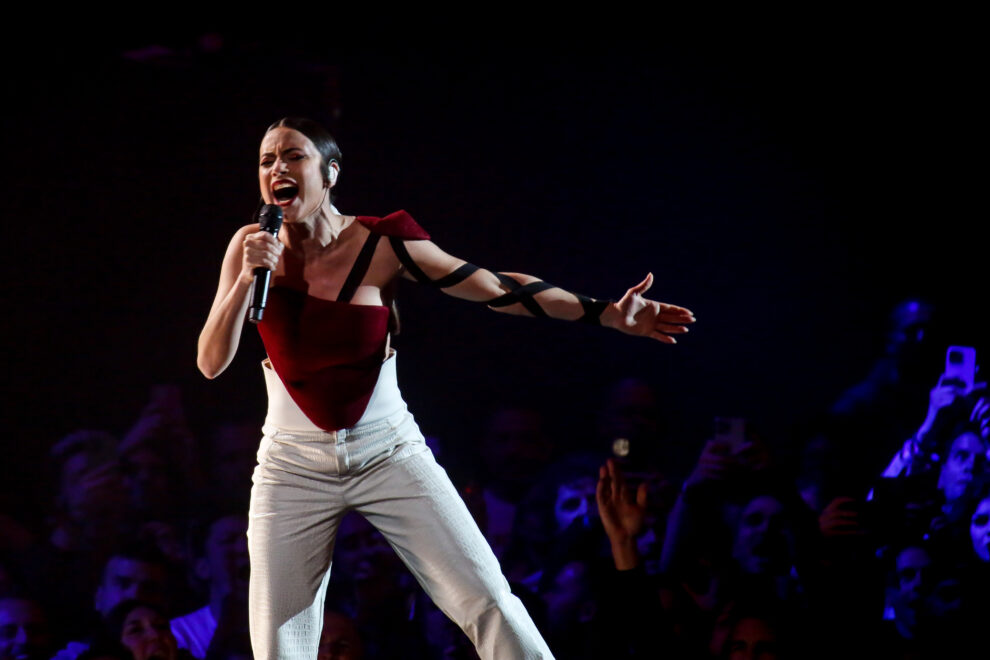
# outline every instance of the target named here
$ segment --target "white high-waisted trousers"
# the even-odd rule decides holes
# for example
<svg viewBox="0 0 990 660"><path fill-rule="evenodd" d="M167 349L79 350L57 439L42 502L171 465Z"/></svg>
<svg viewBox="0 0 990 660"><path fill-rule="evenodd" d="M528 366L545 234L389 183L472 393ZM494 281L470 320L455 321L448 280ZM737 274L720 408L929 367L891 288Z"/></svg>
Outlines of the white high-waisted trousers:
<svg viewBox="0 0 990 660"><path fill-rule="evenodd" d="M384 417L368 421L364 417L353 428L332 432L282 428L273 424L273 416L287 418L274 404L270 409L253 477L248 534L251 563L249 610L253 650L255 659L316 659L323 618L323 607L336 531L344 514L353 509L365 516L384 536L438 607L465 631L483 660L549 659L553 656L521 602L513 595L488 544L443 469L436 462L411 414L398 396L399 407ZM380 410L396 399L394 356L385 362L369 411ZM273 403L286 407L284 388L275 373L265 373Z"/></svg>

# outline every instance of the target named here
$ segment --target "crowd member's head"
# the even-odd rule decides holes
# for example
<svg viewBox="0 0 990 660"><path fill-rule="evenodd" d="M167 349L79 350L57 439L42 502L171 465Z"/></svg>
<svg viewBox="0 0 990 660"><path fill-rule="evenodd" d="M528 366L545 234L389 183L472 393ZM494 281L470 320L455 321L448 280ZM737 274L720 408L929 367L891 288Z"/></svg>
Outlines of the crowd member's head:
<svg viewBox="0 0 990 660"><path fill-rule="evenodd" d="M946 541L953 543L959 551L960 557L984 566L990 568L990 474L984 473L972 482L963 498L958 503L959 518L950 521L950 525L944 530L939 530Z"/></svg>
<svg viewBox="0 0 990 660"><path fill-rule="evenodd" d="M216 604L228 594L240 594L246 596L250 574L250 566L247 543L247 516L243 513L232 513L217 516L208 523L197 529L193 539L196 557L194 569L197 577L209 585L210 602Z"/></svg>
<svg viewBox="0 0 990 660"><path fill-rule="evenodd" d="M714 656L723 660L770 660L792 657L789 641L794 635L794 622L787 620L780 608L770 606L766 603L745 601L741 603L731 603L716 623L710 644L710 651Z"/></svg>
<svg viewBox="0 0 990 660"><path fill-rule="evenodd" d="M255 466L259 440L259 432L257 423L249 422L228 422L217 427L210 437L210 447L207 457L206 473L211 476L207 484L211 496L219 507L231 511L236 507L245 508L249 500L252 473Z"/></svg>
<svg viewBox="0 0 990 660"><path fill-rule="evenodd" d="M135 660L178 660L179 656L176 640L171 631L168 619L157 606L129 598L115 605L108 614L105 621L105 631L108 639L118 641L130 650Z"/></svg>
<svg viewBox="0 0 990 660"><path fill-rule="evenodd" d="M495 412L489 420L484 432L480 453L483 460L486 486L494 489L503 498L515 502L519 501L549 462L554 450L554 442L547 432L542 414L533 409L521 407L505 407Z"/></svg>
<svg viewBox="0 0 990 660"><path fill-rule="evenodd" d="M572 528L590 528L598 518L596 494L598 468L601 462L599 455L588 452L573 452L565 455L550 466L531 493L534 505L540 506L547 517L548 526L553 529L555 535L559 535Z"/></svg>
<svg viewBox="0 0 990 660"><path fill-rule="evenodd" d="M364 647L357 628L353 620L341 612L326 608L324 612L324 618L317 660L361 660L364 656Z"/></svg>
<svg viewBox="0 0 990 660"><path fill-rule="evenodd" d="M546 606L551 636L558 636L564 634L575 626L588 624L596 617L598 606L600 572L594 561L572 560L548 568L542 581L541 593Z"/></svg>
<svg viewBox="0 0 990 660"><path fill-rule="evenodd" d="M795 561L797 543L801 535L807 532L814 519L796 492L792 493L787 488L770 483L752 487L748 497L743 498L736 517L732 551L732 557L739 571L745 575L785 575L789 573Z"/></svg>
<svg viewBox="0 0 990 660"><path fill-rule="evenodd" d="M124 519L129 511L129 504L120 464L116 453L117 439L107 432L85 430L72 433L58 441L51 450L50 454L57 473L58 491L56 502L59 512L77 525L115 523Z"/></svg>
<svg viewBox="0 0 990 660"><path fill-rule="evenodd" d="M976 558L983 563L990 563L990 493L985 493L985 495L977 500L977 504L970 517L970 529L971 547Z"/></svg>
<svg viewBox="0 0 990 660"><path fill-rule="evenodd" d="M12 596L0 598L0 660L46 660L52 656L52 639L47 619L39 604L32 599Z"/></svg>
<svg viewBox="0 0 990 660"><path fill-rule="evenodd" d="M94 605L101 616L106 617L114 607L126 600L140 600L164 609L168 601L168 576L167 565L162 555L154 547L134 546L116 551L105 564L100 583L96 591Z"/></svg>
<svg viewBox="0 0 990 660"><path fill-rule="evenodd" d="M903 360L916 360L923 347L930 339L930 334L935 311L934 306L923 300L915 298L905 300L895 305L890 314L886 346L887 354Z"/></svg>
<svg viewBox="0 0 990 660"><path fill-rule="evenodd" d="M396 553L381 533L362 516L353 512L344 516L340 524L334 550L334 567L338 575L345 576L356 591L360 606L374 606L389 600L389 605L402 606L401 602L396 602L396 596L404 597L411 577Z"/></svg>
<svg viewBox="0 0 990 660"><path fill-rule="evenodd" d="M919 620L923 615L924 604L933 586L933 559L928 549L920 544L906 545L894 554L893 578L891 587L892 591L890 599L893 608L895 625L900 636L906 639L913 639L917 633Z"/></svg>
<svg viewBox="0 0 990 660"><path fill-rule="evenodd" d="M605 592L605 577L611 574L611 566L600 558L553 559L548 565L541 580L540 591L546 614L546 629L550 646L562 657L579 659L609 657L609 644L615 644L617 640L610 640L603 628L603 617L605 612L601 603Z"/></svg>
<svg viewBox="0 0 990 660"><path fill-rule="evenodd" d="M778 573L789 570L794 541L793 532L782 502L772 495L760 495L748 502L741 511L733 547L733 557L742 571L749 574Z"/></svg>
<svg viewBox="0 0 990 660"><path fill-rule="evenodd" d="M157 385L152 388L150 399L133 425L123 437L118 449L133 510L144 520L172 520L182 516L186 510L186 499L190 482L195 482L190 453L194 444L186 422L179 389L175 386Z"/></svg>
<svg viewBox="0 0 990 660"><path fill-rule="evenodd" d="M940 466L938 486L943 492L946 502L950 506L961 499L966 493L968 488L975 478L983 474L986 466L987 442L974 430L966 428L957 433L952 434L952 439L947 445L944 458Z"/></svg>

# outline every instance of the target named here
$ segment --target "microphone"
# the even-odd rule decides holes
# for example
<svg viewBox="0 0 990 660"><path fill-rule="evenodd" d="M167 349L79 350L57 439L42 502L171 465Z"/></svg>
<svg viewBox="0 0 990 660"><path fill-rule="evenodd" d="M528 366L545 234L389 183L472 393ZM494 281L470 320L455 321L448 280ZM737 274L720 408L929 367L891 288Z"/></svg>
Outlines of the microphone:
<svg viewBox="0 0 990 660"><path fill-rule="evenodd" d="M262 320L264 309L266 305L271 273L269 269L262 267L255 267L254 272L255 276L253 292L253 298L248 317L251 322L256 323ZM260 229L276 236L281 226L283 219L283 213L281 207L266 203L259 211L258 218Z"/></svg>

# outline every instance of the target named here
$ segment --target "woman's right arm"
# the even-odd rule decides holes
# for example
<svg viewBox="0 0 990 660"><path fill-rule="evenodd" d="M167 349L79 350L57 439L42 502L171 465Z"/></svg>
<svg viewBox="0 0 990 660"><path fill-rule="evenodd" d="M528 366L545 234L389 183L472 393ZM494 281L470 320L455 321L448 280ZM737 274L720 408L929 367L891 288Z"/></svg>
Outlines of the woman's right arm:
<svg viewBox="0 0 990 660"><path fill-rule="evenodd" d="M234 236L228 246L224 259L217 293L198 342L197 366L207 378L212 379L224 371L236 353L249 301L249 295L254 277L254 268L261 266L275 271L283 246L274 236L259 230L258 224L244 226Z"/></svg>

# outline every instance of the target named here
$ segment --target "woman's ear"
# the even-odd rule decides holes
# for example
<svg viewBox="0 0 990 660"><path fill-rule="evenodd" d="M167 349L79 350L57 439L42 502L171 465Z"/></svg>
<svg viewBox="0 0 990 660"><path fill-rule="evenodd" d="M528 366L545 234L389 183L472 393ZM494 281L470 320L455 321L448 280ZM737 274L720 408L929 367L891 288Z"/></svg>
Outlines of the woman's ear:
<svg viewBox="0 0 990 660"><path fill-rule="evenodd" d="M331 159L327 166L327 178L325 182L326 186L331 188L335 186L340 170L339 165L335 159Z"/></svg>

